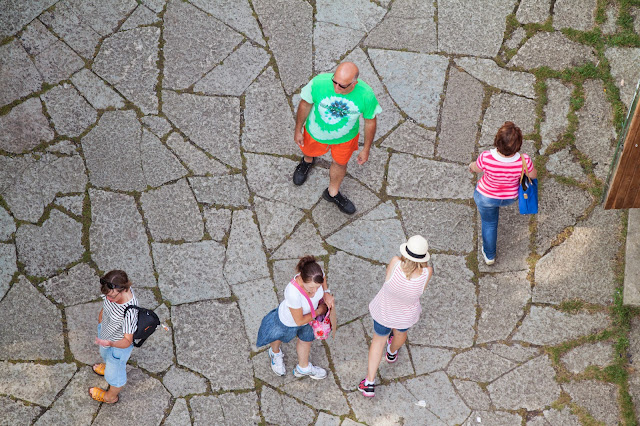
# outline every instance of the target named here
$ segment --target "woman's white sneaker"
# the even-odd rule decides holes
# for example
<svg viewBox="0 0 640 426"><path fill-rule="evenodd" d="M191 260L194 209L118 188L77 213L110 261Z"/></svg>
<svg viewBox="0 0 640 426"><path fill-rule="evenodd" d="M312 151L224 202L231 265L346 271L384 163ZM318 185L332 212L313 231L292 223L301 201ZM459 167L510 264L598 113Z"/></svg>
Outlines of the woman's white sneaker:
<svg viewBox="0 0 640 426"><path fill-rule="evenodd" d="M293 370L293 375L296 377L303 377L307 376L317 380L323 379L327 377L327 372L323 368L312 365L310 361L307 369L303 370L298 363Z"/></svg>
<svg viewBox="0 0 640 426"><path fill-rule="evenodd" d="M488 258L485 253L483 247L481 247L481 251L485 262L488 266L492 265L495 263L495 259L488 259Z"/></svg>
<svg viewBox="0 0 640 426"><path fill-rule="evenodd" d="M279 353L274 353L270 347L269 349L269 355L271 362L271 369L279 376L284 376L286 373L286 369L284 365L283 353L281 349Z"/></svg>

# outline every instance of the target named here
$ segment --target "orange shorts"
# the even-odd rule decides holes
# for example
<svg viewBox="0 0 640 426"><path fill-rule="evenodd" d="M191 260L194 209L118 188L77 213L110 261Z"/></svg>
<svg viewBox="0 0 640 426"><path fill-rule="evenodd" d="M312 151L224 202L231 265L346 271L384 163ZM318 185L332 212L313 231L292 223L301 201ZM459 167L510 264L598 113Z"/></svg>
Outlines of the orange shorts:
<svg viewBox="0 0 640 426"><path fill-rule="evenodd" d="M304 155L311 157L318 157L327 153L330 149L333 160L340 165L346 165L349 161L353 153L358 150L359 146L358 147L359 133L352 140L338 144L325 144L317 141L311 137L305 127L304 131L303 142L304 146L300 148Z"/></svg>

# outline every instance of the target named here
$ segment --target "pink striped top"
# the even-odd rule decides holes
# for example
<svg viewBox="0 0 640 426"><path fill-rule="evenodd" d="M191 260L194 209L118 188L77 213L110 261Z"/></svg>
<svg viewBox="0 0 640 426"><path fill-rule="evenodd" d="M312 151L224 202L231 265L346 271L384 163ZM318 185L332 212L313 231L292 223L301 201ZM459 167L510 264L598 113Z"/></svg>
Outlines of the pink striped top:
<svg viewBox="0 0 640 426"><path fill-rule="evenodd" d="M499 155L496 148L487 151L483 151L478 157L475 164L484 172L479 181L476 189L482 194L490 198L501 199L510 199L518 196L518 188L520 176L522 168L522 162L520 154L518 153L511 157L503 157ZM522 158L526 160L527 173L533 172L533 164L530 157L526 154L522 154Z"/></svg>
<svg viewBox="0 0 640 426"><path fill-rule="evenodd" d="M429 276L429 272L427 268L423 268L422 274L418 278L407 279L401 267L401 261L399 261L394 268L391 278L385 282L380 290L369 305L369 310L372 317L375 321L388 328L404 329L413 326L419 319L421 311L420 298L424 290L425 284Z"/></svg>

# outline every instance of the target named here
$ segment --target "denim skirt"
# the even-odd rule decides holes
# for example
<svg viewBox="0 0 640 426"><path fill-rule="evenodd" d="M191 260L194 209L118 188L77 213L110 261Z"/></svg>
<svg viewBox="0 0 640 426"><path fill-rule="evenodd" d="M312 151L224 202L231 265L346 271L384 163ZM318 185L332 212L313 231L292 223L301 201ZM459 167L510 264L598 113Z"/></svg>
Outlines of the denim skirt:
<svg viewBox="0 0 640 426"><path fill-rule="evenodd" d="M293 327L288 327L279 320L278 307L269 312L262 320L258 333L256 346L259 347L266 345L278 340L287 343L297 336L301 341L310 342L315 339L313 331L309 324Z"/></svg>

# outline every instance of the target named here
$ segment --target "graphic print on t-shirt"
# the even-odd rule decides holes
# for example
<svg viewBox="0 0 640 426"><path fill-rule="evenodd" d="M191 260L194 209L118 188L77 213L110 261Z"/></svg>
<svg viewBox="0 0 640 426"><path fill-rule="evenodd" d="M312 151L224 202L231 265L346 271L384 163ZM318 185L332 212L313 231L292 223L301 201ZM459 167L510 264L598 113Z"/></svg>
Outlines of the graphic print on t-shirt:
<svg viewBox="0 0 640 426"><path fill-rule="evenodd" d="M314 108L311 112L310 127L311 134L318 135L323 135L325 139L337 139L349 133L358 122L360 111L356 105L350 100L336 96L333 96L322 99L318 104L318 110L320 114L321 121L316 120Z"/></svg>

